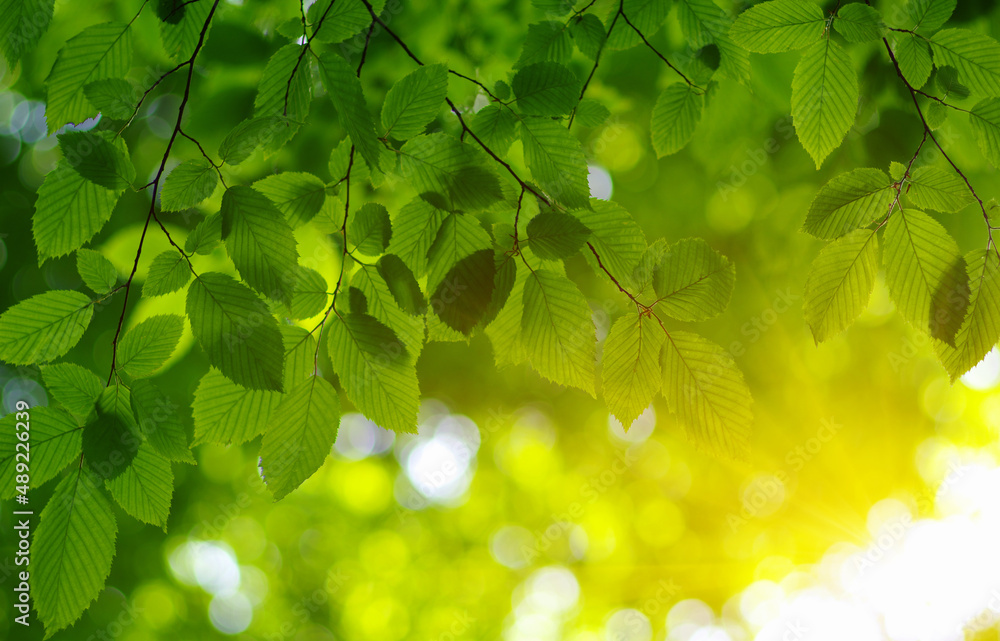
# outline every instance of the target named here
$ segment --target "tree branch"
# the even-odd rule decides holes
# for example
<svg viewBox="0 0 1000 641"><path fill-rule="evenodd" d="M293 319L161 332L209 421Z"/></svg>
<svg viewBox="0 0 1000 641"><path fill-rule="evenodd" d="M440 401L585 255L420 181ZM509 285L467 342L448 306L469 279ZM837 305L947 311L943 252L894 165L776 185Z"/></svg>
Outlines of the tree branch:
<svg viewBox="0 0 1000 641"><path fill-rule="evenodd" d="M173 145L181 130L181 124L185 108L189 101L194 69L194 62L204 43L207 32L220 0L214 0L212 7L200 32L198 41L190 58L186 61L188 72L184 93L179 107L176 121L155 176L152 182L152 190L150 206L134 259L132 269L125 285L125 295L121 312L112 344L112 362L108 380L109 385L116 371L117 347L127 308L130 289L136 273L146 235L150 221L155 215L156 200L161 180Z"/></svg>
<svg viewBox="0 0 1000 641"><path fill-rule="evenodd" d="M993 228L983 202L967 177L961 170L939 142L928 124L917 99L917 91L904 76L894 53L887 39L883 37L882 41L898 76L908 90L918 116L923 126L925 135L929 137L947 161L965 183L969 191L978 203L987 227L987 251L993 249L1000 258L1000 248L996 247L992 234Z"/></svg>

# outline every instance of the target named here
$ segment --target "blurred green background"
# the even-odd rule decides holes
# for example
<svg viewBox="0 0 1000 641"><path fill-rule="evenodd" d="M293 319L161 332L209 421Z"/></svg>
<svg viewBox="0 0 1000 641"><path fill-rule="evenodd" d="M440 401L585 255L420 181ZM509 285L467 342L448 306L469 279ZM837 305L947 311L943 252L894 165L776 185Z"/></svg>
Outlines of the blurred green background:
<svg viewBox="0 0 1000 641"><path fill-rule="evenodd" d="M919 517L944 517L933 491L957 461L975 460L992 470L1000 422L1000 358L996 355L953 387L926 342L897 316L880 281L867 314L844 335L816 347L801 315L804 276L821 243L797 231L817 187L840 172L910 159L922 129L880 46L852 46L863 98L855 128L819 172L796 140L789 117L790 81L797 55L754 56L751 87L727 81L713 87L694 141L682 153L657 161L647 136L650 109L672 73L645 47L607 54L587 95L607 103L613 117L598 129L577 128L591 164L594 193L620 202L634 215L650 240L701 236L736 263L738 284L728 312L696 330L732 351L754 394L756 419L751 458L745 463L724 462L696 451L664 407L656 405L625 433L598 400L553 386L525 367L497 371L488 339L428 345L418 363L424 405L419 436L392 436L356 415L346 415L332 455L320 472L282 502L274 503L257 474L257 440L241 447L199 446L196 466L175 465L176 490L166 533L119 514L118 552L105 591L83 619L56 639L257 639L276 641L439 639L689 639L718 641L752 639L770 620L757 604L790 602L797 589L829 583L824 563L845 544L867 547L880 531L869 512L873 505ZM37 265L30 224L35 191L59 157L55 136L44 135L44 80L63 41L92 23L132 19L142 2L62 2L48 33L19 69L0 72L0 309L47 289L82 289L72 256ZM268 57L287 41L276 26L299 15L294 1L224 1L198 64L187 129L212 152L230 128L251 114L257 80ZM526 0L388 2L389 23L419 55L491 84L506 78L530 24L545 17ZM344 135L318 81L309 122L279 155L229 171L227 182L245 185L278 169L311 171L328 180L328 154ZM140 177L152 176L176 114L183 77L168 78L125 134ZM148 203L148 193L128 194L94 243L127 275ZM966 120L953 114L936 132L985 200L1000 195L1000 182L977 148ZM389 36L375 33L362 78L372 107L412 65ZM39 622L26 631L13 621L10 504L0 518L0 637L40 640ZM67 359L102 371L110 368L110 348L121 297L98 309L92 328ZM207 364L187 332L179 354L157 381L185 409ZM155 16L147 9L136 21L136 59L131 79L145 87L171 65L160 47ZM18 400L48 403L36 369L0 367L4 413ZM568 270L597 310L625 311L627 300L592 274L582 258ZM966 251L986 246L982 218L972 209L939 218ZM962 1L953 21L996 34L1000 15L993 2ZM394 212L414 194L402 185L377 190L357 185L351 202L378 201ZM128 324L183 305L182 293L154 299L135 298ZM682 60L685 46L673 14L650 41ZM166 214L164 221L181 238L220 203L221 190L198 215ZM449 94L465 109L479 108L473 84L451 77ZM308 227L299 233L301 255L333 245ZM139 273L167 242L155 233L148 240ZM169 166L199 155L197 149L181 140ZM433 126L457 134L457 121L444 112ZM577 51L571 65L584 76L592 63ZM610 317L598 311L599 338L606 334ZM617 4L602 0L591 10L602 16ZM334 282L337 263L318 268ZM856 631L840 639L884 638ZM40 506L54 483L31 498ZM942 162L926 151L917 164ZM221 256L197 257L207 269Z"/></svg>

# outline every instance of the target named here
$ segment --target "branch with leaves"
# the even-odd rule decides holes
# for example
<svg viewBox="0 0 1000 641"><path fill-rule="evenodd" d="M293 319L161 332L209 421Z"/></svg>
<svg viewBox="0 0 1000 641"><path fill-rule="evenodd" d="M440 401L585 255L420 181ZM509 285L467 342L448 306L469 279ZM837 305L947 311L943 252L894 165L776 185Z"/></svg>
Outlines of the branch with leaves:
<svg viewBox="0 0 1000 641"><path fill-rule="evenodd" d="M944 28L957 4L952 0L908 3L895 19L899 24L889 25L869 2L845 4L828 17L814 4L792 0L773 0L751 7L738 18L729 33L736 42L754 52L769 53L805 49L792 80L792 116L799 139L819 166L841 143L854 122L860 92L851 56L835 37L836 32L848 45L880 42L921 124L921 143L906 165L893 161L888 175L877 169L857 169L833 178L819 191L808 212L803 230L819 238L831 241L818 256L806 281L805 314L817 343L846 329L866 308L878 274L880 235L886 284L899 312L912 326L931 337L940 360L954 380L973 367L994 347L1000 334L1000 252L994 242L990 210L934 131L946 121L948 109L968 114L983 153L996 167L1000 162L995 132L1000 125L1000 43L985 35L959 28ZM958 213L975 203L986 224L986 249L963 254L946 229L924 210ZM927 91L933 71L934 84L947 96L966 97L975 94L983 99L969 110L958 107ZM947 168L914 165L928 138L947 162ZM919 104L921 95L930 101L927 110Z"/></svg>
<svg viewBox="0 0 1000 641"><path fill-rule="evenodd" d="M841 146L855 119L860 92L849 46L881 40L922 124L922 141L906 162L834 176L818 193L806 216L804 231L828 241L807 278L805 315L818 342L841 332L864 310L879 271L880 244L888 287L904 318L936 339L942 361L954 378L978 362L1000 334L1000 276L991 213L934 132L949 112L966 114L988 160L1000 161L1000 45L982 33L942 28L955 4L940 0L913 3L907 24L887 26L876 10L858 2L839 6L832 17L805 0L770 0L753 6L734 20L713 2L618 2L546 5L550 14L526 27L523 46L504 78L492 83L418 56L380 3L363 0L324 0L293 8L265 35L276 43L260 73L251 114L224 134L214 155L193 121L202 104L195 73L220 73L204 61L217 12L253 12L255 8L194 0L155 5L165 61L142 92L131 81L135 21L89 26L60 48L47 83L46 119L64 155L40 188L32 225L40 264L74 254L81 279L97 298L75 291L46 291L14 305L0 316L0 360L38 368L53 405L37 415L60 446L39 454L52 474L31 477L38 486L64 473L38 527L37 609L49 632L70 626L102 589L114 556L114 504L138 520L165 528L173 492L173 463L194 463L191 447L203 443L244 444L260 437L260 476L276 500L295 490L322 466L336 437L343 404L390 431L414 432L421 400L416 364L428 342L488 337L498 367L529 367L546 381L603 397L612 413L627 427L660 396L699 447L730 458L746 456L752 424L750 389L730 352L683 326L717 317L726 310L735 284L735 265L702 239L648 242L632 215L618 203L591 198L584 137L605 125L611 111L587 94L614 53L638 47L665 75L649 117L649 144L659 159L679 151L692 140L722 82L752 86L750 54L805 50L791 81L791 115L800 141L818 168ZM152 179L136 192L150 199L125 282L95 241L146 159L128 148L150 109L151 97L188 72L164 150L149 162ZM187 323L208 369L194 391L192 431L155 379L175 354ZM109 378L64 359L89 328L96 306L125 292L111 347ZM958 213L976 201L987 221L988 249L962 257L954 240L924 209ZM585 260L611 300L627 302L599 348L592 306L573 273ZM183 294L183 311L137 319L129 294L141 280L144 299ZM276 171L300 155L310 158L328 130L341 140L329 150L328 181L312 170ZM372 81L373 60L399 48L417 68ZM141 267L151 221L171 245ZM920 163L928 138L950 164L946 169ZM657 33L672 19L685 39L681 48ZM456 78L477 95L469 108L448 85ZM954 104L973 93L983 99L969 110ZM94 561L82 570L65 561L86 555ZM0 449L0 472L10 470L10 452ZM12 67L22 53L3 52Z"/></svg>

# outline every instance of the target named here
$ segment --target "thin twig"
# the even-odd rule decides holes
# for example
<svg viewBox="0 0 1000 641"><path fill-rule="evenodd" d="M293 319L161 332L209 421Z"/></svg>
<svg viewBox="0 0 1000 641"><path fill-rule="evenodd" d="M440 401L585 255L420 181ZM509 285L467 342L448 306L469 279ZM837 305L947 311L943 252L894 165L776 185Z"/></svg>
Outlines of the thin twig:
<svg viewBox="0 0 1000 641"><path fill-rule="evenodd" d="M641 30L636 27L629 19L624 10L624 0L621 0L618 13L625 21L639 36L647 47L656 55L671 69L687 83L691 87L698 90L699 92L704 93L703 89L695 84L651 44Z"/></svg>
<svg viewBox="0 0 1000 641"><path fill-rule="evenodd" d="M292 83L306 53L311 51L311 45L312 41L317 35L336 0L330 0L314 28L312 35L306 38L286 85L283 107L283 115L287 117L289 99ZM303 15L302 19L305 34L305 16Z"/></svg>
<svg viewBox="0 0 1000 641"><path fill-rule="evenodd" d="M335 286L332 300L324 315L323 319L313 330L319 329L321 331L334 309L338 294L341 289L348 256L348 249L347 226L349 217L350 199L350 180L355 154L355 148L352 144L350 152L349 161L345 178L346 182L344 216L340 231L343 239L343 250L340 269L337 282ZM318 371L318 356L321 342L318 338L316 349L314 353L314 371Z"/></svg>
<svg viewBox="0 0 1000 641"><path fill-rule="evenodd" d="M207 32L220 0L215 0L201 29L198 41L188 61L188 74L184 92L179 108L175 124L167 144L152 185L151 203L137 249L131 272L125 284L125 294L122 309L112 343L112 361L108 381L110 383L116 372L117 347L127 308L130 289L136 273L150 221L154 216L156 202L160 181L164 173L171 149L181 129L181 124L185 108L188 102L193 78L194 62L204 43Z"/></svg>
<svg viewBox="0 0 1000 641"><path fill-rule="evenodd" d="M196 145L203 156L215 170L218 175L220 180L225 188L228 189L228 186L221 171L221 164L216 164L205 150L199 141L182 130L180 130L180 136L181 135Z"/></svg>
<svg viewBox="0 0 1000 641"><path fill-rule="evenodd" d="M918 116L923 126L925 133L932 141L951 166L962 179L969 191L977 202L986 223L988 236L987 251L993 249L1000 258L1000 248L996 247L992 234L993 228L983 202L967 177L961 170L936 138L923 113L917 98L917 91L904 76L894 53L887 39L883 37L882 41L898 76L906 87L910 95Z"/></svg>

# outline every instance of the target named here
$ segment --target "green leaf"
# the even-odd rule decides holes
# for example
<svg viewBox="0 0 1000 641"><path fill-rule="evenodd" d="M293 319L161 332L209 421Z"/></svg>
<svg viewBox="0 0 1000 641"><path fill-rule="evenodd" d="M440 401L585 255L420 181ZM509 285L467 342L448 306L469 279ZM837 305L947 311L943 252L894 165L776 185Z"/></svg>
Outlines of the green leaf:
<svg viewBox="0 0 1000 641"><path fill-rule="evenodd" d="M450 214L442 223L428 252L428 270L427 287L428 291L434 292L445 279L449 271L461 260L479 251L491 248L491 239L476 218L460 214Z"/></svg>
<svg viewBox="0 0 1000 641"><path fill-rule="evenodd" d="M123 472L135 456L142 441L131 405L129 390L119 383L114 383L103 390L97 401L97 420L87 424L82 433L82 449L87 462L92 469L104 479L114 478Z"/></svg>
<svg viewBox="0 0 1000 641"><path fill-rule="evenodd" d="M0 359L12 365L24 365L46 362L63 356L78 343L89 324L93 314L93 308L90 298L81 293L72 291L53 290L39 294L14 305L0 315Z"/></svg>
<svg viewBox="0 0 1000 641"><path fill-rule="evenodd" d="M365 298L365 313L373 317L392 331L400 340L411 362L415 363L422 349L424 341L424 319L407 313L397 303L388 285L377 269L363 264L351 278L352 292L357 291Z"/></svg>
<svg viewBox="0 0 1000 641"><path fill-rule="evenodd" d="M425 274L427 267L427 255L430 247L437 235L442 222L450 215L420 197L403 206L393 221L395 231L388 248L388 252L397 255L413 272L419 278Z"/></svg>
<svg viewBox="0 0 1000 641"><path fill-rule="evenodd" d="M436 316L452 329L467 335L484 320L492 302L495 282L496 268L493 249L482 249L460 259L454 264L431 294L430 300Z"/></svg>
<svg viewBox="0 0 1000 641"><path fill-rule="evenodd" d="M652 38L662 26L669 12L671 3L660 0L625 0L621 7L631 23L648 38ZM611 51L626 49L641 44L642 40L628 24L620 17L608 35L605 47ZM614 14L610 13L604 21L609 25ZM616 3L610 3L617 9L620 6Z"/></svg>
<svg viewBox="0 0 1000 641"><path fill-rule="evenodd" d="M213 367L202 377L195 392L192 406L195 439L192 446L207 442L226 444L239 444L250 440L264 432L270 416L282 398L282 394L272 391L248 389L234 383Z"/></svg>
<svg viewBox="0 0 1000 641"><path fill-rule="evenodd" d="M156 0L154 10L158 18L165 23L174 24L178 24L183 17L188 3L184 0Z"/></svg>
<svg viewBox="0 0 1000 641"><path fill-rule="evenodd" d="M0 50L7 61L7 65L12 71L23 55L32 50L47 30L53 14L55 0L1 0L0 5Z"/></svg>
<svg viewBox="0 0 1000 641"><path fill-rule="evenodd" d="M221 210L222 218L222 233L228 252L241 276L252 288L270 298L290 303L298 259L297 244L291 228L282 214L267 197L248 186L233 186L224 193Z"/></svg>
<svg viewBox="0 0 1000 641"><path fill-rule="evenodd" d="M357 251L370 256L376 256L382 253L389 244L392 233L391 223L387 209L383 205L376 203L365 203L350 219L347 238Z"/></svg>
<svg viewBox="0 0 1000 641"><path fill-rule="evenodd" d="M559 260L570 256L580 250L585 244L590 234L590 230L574 216L567 214L555 212L543 212L532 218L527 225L527 241L530 248L539 258L550 260Z"/></svg>
<svg viewBox="0 0 1000 641"><path fill-rule="evenodd" d="M889 172L891 177L894 182L902 181L907 173L907 166L895 161L890 161Z"/></svg>
<svg viewBox="0 0 1000 641"><path fill-rule="evenodd" d="M135 378L146 377L156 372L170 358L180 339L184 329L184 320L182 316L170 314L153 316L143 321L125 333L119 344L116 368Z"/></svg>
<svg viewBox="0 0 1000 641"><path fill-rule="evenodd" d="M823 248L811 266L805 285L804 306L805 318L811 329L816 343L822 342L838 334L850 326L863 311L867 308L878 270L878 242L875 230L857 229L835 240Z"/></svg>
<svg viewBox="0 0 1000 641"><path fill-rule="evenodd" d="M265 304L249 289L227 275L215 272L208 272L198 276L189 288L187 298L187 313L191 320L192 330L212 364L233 381L249 388L281 391L283 356L281 338L276 322Z"/></svg>
<svg viewBox="0 0 1000 641"><path fill-rule="evenodd" d="M328 349L333 366L348 397L365 416L383 428L399 432L415 432L419 395L416 371L402 344L390 329L371 316L357 313L343 314L335 312L328 320Z"/></svg>
<svg viewBox="0 0 1000 641"><path fill-rule="evenodd" d="M683 32L692 49L698 49L717 42L720 36L724 37L730 29L731 21L723 10L711 0L679 0L676 5L678 11L677 15Z"/></svg>
<svg viewBox="0 0 1000 641"><path fill-rule="evenodd" d="M141 379L133 382L130 399L131 406L137 419L139 430L153 449L168 460L195 464L195 459L191 453L183 421L180 412L182 407L171 399L153 382L147 379Z"/></svg>
<svg viewBox="0 0 1000 641"><path fill-rule="evenodd" d="M943 104L935 101L930 101L924 113L924 119L930 129L935 130L941 127L946 121L950 110Z"/></svg>
<svg viewBox="0 0 1000 641"><path fill-rule="evenodd" d="M727 36L718 36L716 45L719 50L720 58L719 66L715 74L717 78L727 78L749 87L751 78L751 69L750 56L748 51L734 42Z"/></svg>
<svg viewBox="0 0 1000 641"><path fill-rule="evenodd" d="M930 209L947 213L958 212L974 201L964 181L955 173L932 167L920 167L912 171L909 180L908 196L914 207Z"/></svg>
<svg viewBox="0 0 1000 641"><path fill-rule="evenodd" d="M328 285L324 277L318 272L309 268L298 266L289 309L292 318L299 319L311 318L324 310L326 306Z"/></svg>
<svg viewBox="0 0 1000 641"><path fill-rule="evenodd" d="M605 26L598 17L586 12L570 23L570 33L577 47L584 55L593 60L598 56L606 37ZM503 101L507 98L498 95Z"/></svg>
<svg viewBox="0 0 1000 641"><path fill-rule="evenodd" d="M209 161L205 157L186 161L174 168L165 178L163 190L160 195L160 206L163 211L179 211L193 207L211 196L215 190L218 183L218 175Z"/></svg>
<svg viewBox="0 0 1000 641"><path fill-rule="evenodd" d="M262 475L269 489L277 501L298 487L321 467L331 449L336 438L340 414L340 404L338 394L331 384L319 376L313 376L290 389L272 415L263 439L260 452Z"/></svg>
<svg viewBox="0 0 1000 641"><path fill-rule="evenodd" d="M728 304L735 282L735 267L729 259L717 252L704 239L682 239L669 247L664 257L654 268L653 285L657 298L656 304L671 317L684 321L700 321L712 318L722 313Z"/></svg>
<svg viewBox="0 0 1000 641"><path fill-rule="evenodd" d="M771 0L750 7L738 17L729 32L730 37L739 45L753 52L762 53L773 53L801 49L819 39L825 29L825 17L819 6L806 0Z"/></svg>
<svg viewBox="0 0 1000 641"><path fill-rule="evenodd" d="M160 32L164 50L173 59L182 60L190 57L198 43L213 6L212 3L198 1L185 5L183 13L179 20L175 23L167 22L160 22ZM208 37L209 32L206 28L204 36Z"/></svg>
<svg viewBox="0 0 1000 641"><path fill-rule="evenodd" d="M367 301L365 295L359 288L352 286L348 287L348 303L347 309L351 312L358 314L367 314ZM342 304L340 308L344 308Z"/></svg>
<svg viewBox="0 0 1000 641"><path fill-rule="evenodd" d="M659 360L665 334L654 319L647 316L629 314L618 319L612 326L603 347L602 368L603 392L609 410L627 429L648 407L662 387Z"/></svg>
<svg viewBox="0 0 1000 641"><path fill-rule="evenodd" d="M500 100L508 100L510 96L511 92L510 87L507 83L502 80L499 80L494 83L494 87L493 92Z"/></svg>
<svg viewBox="0 0 1000 641"><path fill-rule="evenodd" d="M164 295L178 290L188 283L192 275L188 264L183 255L172 248L156 256L152 261L142 288L143 295L153 297Z"/></svg>
<svg viewBox="0 0 1000 641"><path fill-rule="evenodd" d="M376 135L374 124L363 94L361 83L353 68L341 57L329 51L322 54L319 59L320 75L329 97L337 111L341 124L347 132L352 142L371 169L378 169L381 146Z"/></svg>
<svg viewBox="0 0 1000 641"><path fill-rule="evenodd" d="M400 308L412 315L421 316L426 312L427 302L413 273L400 257L393 254L385 254L378 261L376 265L379 274L383 279L396 302Z"/></svg>
<svg viewBox="0 0 1000 641"><path fill-rule="evenodd" d="M94 115L95 110L86 98L83 88L91 82L109 78L122 78L130 70L132 59L131 33L127 24L109 22L88 27L72 38L60 49L47 81L46 121L50 135L67 122L80 123Z"/></svg>
<svg viewBox="0 0 1000 641"><path fill-rule="evenodd" d="M994 247L992 250L977 250L967 255L966 260L971 291L967 314L955 337L955 347L940 342L935 342L935 349L953 382L981 361L1000 339L1000 260Z"/></svg>
<svg viewBox="0 0 1000 641"><path fill-rule="evenodd" d="M312 174L305 172L284 172L268 176L254 183L252 188L265 196L281 211L292 228L297 228L312 220L322 208L326 198L326 187L322 180Z"/></svg>
<svg viewBox="0 0 1000 641"><path fill-rule="evenodd" d="M501 154L506 154L517 135L517 129L518 117L509 107L492 104L481 108L470 120L469 126L479 139L496 153Z"/></svg>
<svg viewBox="0 0 1000 641"><path fill-rule="evenodd" d="M17 462L24 462L24 442L17 439L17 434L24 432L16 427L17 423L27 424L30 436L30 488L40 487L56 476L71 463L78 460L80 455L82 430L74 417L62 410L43 406L31 408L30 421L17 420L17 412L12 412L0 419L0 485L0 499L8 500L15 497L17 482ZM21 461L17 457L18 451L23 455ZM22 444L20 450L17 446L18 442Z"/></svg>
<svg viewBox="0 0 1000 641"><path fill-rule="evenodd" d="M104 384L98 376L88 369L72 363L60 363L41 367L41 374L46 388L54 400L79 420L86 420L94 410L95 404L104 388Z"/></svg>
<svg viewBox="0 0 1000 641"><path fill-rule="evenodd" d="M833 23L834 28L849 42L854 43L866 42L881 39L886 31L881 15L876 9L863 3L858 2L845 5L840 8Z"/></svg>
<svg viewBox="0 0 1000 641"><path fill-rule="evenodd" d="M823 40L807 50L796 67L792 83L791 105L793 122L800 142L813 159L818 169L826 157L839 146L855 119L859 95L857 79L850 56L844 49L831 40Z"/></svg>
<svg viewBox="0 0 1000 641"><path fill-rule="evenodd" d="M220 145L218 152L221 159L225 164L238 165L250 158L260 148L264 148L265 152L273 151L275 141L286 135L289 125L289 119L278 115L270 115L251 118L243 121L233 128Z"/></svg>
<svg viewBox="0 0 1000 641"><path fill-rule="evenodd" d="M128 188L135 177L135 170L123 145L116 145L101 135L87 131L68 131L58 136L59 147L65 159L74 170L89 181L113 191L120 192Z"/></svg>
<svg viewBox="0 0 1000 641"><path fill-rule="evenodd" d="M128 80L119 78L108 78L88 83L83 88L84 95L87 99L101 114L110 119L125 120L129 119L134 112L139 99L139 93L133 84Z"/></svg>
<svg viewBox="0 0 1000 641"><path fill-rule="evenodd" d="M609 110L604 104L592 99L584 99L577 105L576 112L576 121L582 125L588 127L597 127L604 123L611 115Z"/></svg>
<svg viewBox="0 0 1000 641"><path fill-rule="evenodd" d="M521 327L524 307L523 302L524 284L529 273L527 269L515 270L514 279L508 296L500 310L486 328L485 332L490 339L493 349L494 357L497 367L504 367L524 362L527 357L521 341ZM498 269L498 274L503 273L504 269ZM498 289L495 280L495 292Z"/></svg>
<svg viewBox="0 0 1000 641"><path fill-rule="evenodd" d="M591 232L590 242L599 254L603 264L619 282L627 286L634 284L637 269L646 247L645 236L629 212L616 203L591 199L592 210L582 209L571 211ZM588 260L594 259L590 252L586 252ZM597 268L596 260L591 265ZM602 275L604 270L598 270Z"/></svg>
<svg viewBox="0 0 1000 641"><path fill-rule="evenodd" d="M519 109L526 114L545 116L558 116L570 113L580 98L581 81L569 68L554 62L539 62L527 66L519 70L512 80L511 86Z"/></svg>
<svg viewBox="0 0 1000 641"><path fill-rule="evenodd" d="M965 262L954 240L938 222L920 211L903 209L890 218L884 240L884 262L888 289L902 316L915 327L948 344L953 344L957 332L964 318L969 296L969 288Z"/></svg>
<svg viewBox="0 0 1000 641"><path fill-rule="evenodd" d="M701 118L704 103L703 96L692 87L684 83L674 83L660 94L653 109L650 130L653 146L659 158L680 151L691 139Z"/></svg>
<svg viewBox="0 0 1000 641"><path fill-rule="evenodd" d="M549 61L564 64L568 62L572 55L573 45L567 25L563 22L551 21L544 21L528 25L527 34L521 53L513 68L519 69L531 64Z"/></svg>
<svg viewBox="0 0 1000 641"><path fill-rule="evenodd" d="M663 392L671 409L677 416L696 445L716 454L741 459L747 452L753 419L751 410L752 399L742 374L728 352L717 345L695 334L678 331L667 335L663 348Z"/></svg>
<svg viewBox="0 0 1000 641"><path fill-rule="evenodd" d="M276 131L273 138L266 144L267 151L276 151L296 134L300 126L308 117L312 95L311 68L311 56L303 54L303 47L298 44L288 44L281 48L270 57L262 73L254 103L254 117L281 116L285 129Z"/></svg>
<svg viewBox="0 0 1000 641"><path fill-rule="evenodd" d="M419 195L439 208L450 210L474 210L486 208L502 198L499 180L487 165L484 155L477 149L447 134L438 133L414 137L401 148L400 169L403 178L415 187Z"/></svg>
<svg viewBox="0 0 1000 641"><path fill-rule="evenodd" d="M958 0L909 0L906 4L907 14L912 24L912 29L922 33L930 33L937 30L950 18L956 7Z"/></svg>
<svg viewBox="0 0 1000 641"><path fill-rule="evenodd" d="M560 16L564 15L574 8L575 0L531 0L531 4L542 13L551 16Z"/></svg>
<svg viewBox="0 0 1000 641"><path fill-rule="evenodd" d="M831 239L839 237L853 230L867 225L878 218L888 215L890 206L894 199L894 191L891 180L881 170L870 168L860 168L839 175L830 180L819 190L812 203L803 226L804 231L818 238Z"/></svg>
<svg viewBox="0 0 1000 641"><path fill-rule="evenodd" d="M365 29L370 24L372 19L364 4L359 0L320 0L311 6L308 13L308 21L313 27L313 37L316 42L338 43L344 41ZM379 2L374 2L375 11L379 12Z"/></svg>
<svg viewBox="0 0 1000 641"><path fill-rule="evenodd" d="M222 217L220 211L203 218L188 236L185 242L185 251L191 254L195 253L202 254L210 254L221 241L222 225Z"/></svg>
<svg viewBox="0 0 1000 641"><path fill-rule="evenodd" d="M285 353L284 388L290 390L303 381L317 374L317 341L313 334L304 328L293 325L281 325L280 329Z"/></svg>
<svg viewBox="0 0 1000 641"><path fill-rule="evenodd" d="M912 34L892 32L890 40L897 62L904 77L912 86L919 88L927 82L933 67L930 52L927 41Z"/></svg>
<svg viewBox="0 0 1000 641"><path fill-rule="evenodd" d="M74 623L102 591L114 557L117 526L111 504L105 496L99 482L85 466L76 469L61 481L43 511L33 539L33 555L36 565L33 573L34 603L46 631L46 638Z"/></svg>
<svg viewBox="0 0 1000 641"><path fill-rule="evenodd" d="M94 237L109 220L121 192L110 190L93 183L74 171L68 160L64 158L58 162L55 169L48 174L39 189L32 223L33 233L38 252L40 262L67 254L79 248Z"/></svg>
<svg viewBox="0 0 1000 641"><path fill-rule="evenodd" d="M587 164L579 140L557 121L547 118L525 118L520 123L521 135L524 146L525 159L534 179L548 194L567 207L574 208L589 208L589 189Z"/></svg>
<svg viewBox="0 0 1000 641"><path fill-rule="evenodd" d="M105 482L114 500L130 515L140 521L162 527L165 531L173 490L173 475L170 462L158 453L148 444L143 444L129 464L118 476Z"/></svg>
<svg viewBox="0 0 1000 641"><path fill-rule="evenodd" d="M433 121L447 98L448 82L447 68L443 63L419 67L405 76L393 85L386 95L381 114L382 125L386 130L385 136L400 140L406 140L423 132L429 123Z"/></svg>
<svg viewBox="0 0 1000 641"><path fill-rule="evenodd" d="M77 254L77 270L85 285L97 294L108 294L117 283L117 271L112 263L99 252L88 249L78 249Z"/></svg>
<svg viewBox="0 0 1000 641"><path fill-rule="evenodd" d="M972 91L985 96L1000 96L1000 43L991 37L964 29L946 29L931 36L930 43L935 63L938 67L947 65L955 68L964 82Z"/></svg>
<svg viewBox="0 0 1000 641"><path fill-rule="evenodd" d="M1000 168L1000 98L990 98L977 103L972 109L969 117L971 126L981 151L988 161L996 168Z"/></svg>
<svg viewBox="0 0 1000 641"><path fill-rule="evenodd" d="M523 292L523 315L521 321L521 336L524 347L534 369L544 377L556 383L579 388L595 396L596 334L590 308L576 285L562 275L543 269L536 269L527 276Z"/></svg>
<svg viewBox="0 0 1000 641"><path fill-rule="evenodd" d="M969 89L959 81L958 73L953 67L947 66L943 66L938 68L935 76L935 80L938 86L943 93L944 97L953 96L957 98L967 98L971 93Z"/></svg>

